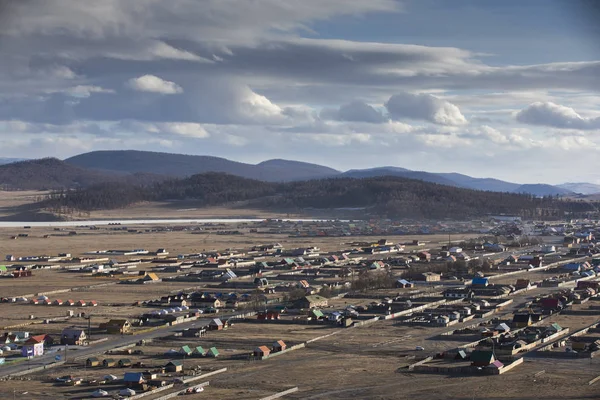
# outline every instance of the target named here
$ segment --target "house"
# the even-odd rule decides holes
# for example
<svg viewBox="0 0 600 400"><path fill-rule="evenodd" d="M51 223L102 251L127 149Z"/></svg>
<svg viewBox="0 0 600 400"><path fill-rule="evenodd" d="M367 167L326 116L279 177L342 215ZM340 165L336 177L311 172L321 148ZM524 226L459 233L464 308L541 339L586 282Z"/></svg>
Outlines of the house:
<svg viewBox="0 0 600 400"><path fill-rule="evenodd" d="M75 304L80 307L85 307L87 304L84 300L80 300Z"/></svg>
<svg viewBox="0 0 600 400"><path fill-rule="evenodd" d="M167 372L179 372L183 371L183 362L179 360L174 360L172 361L171 361L165 365L165 368Z"/></svg>
<svg viewBox="0 0 600 400"><path fill-rule="evenodd" d="M474 350L470 355L471 366L481 367L485 367L496 361L493 351L483 350Z"/></svg>
<svg viewBox="0 0 600 400"><path fill-rule="evenodd" d="M259 320L276 320L280 319L280 314L278 311L274 311L268 310L270 311L263 312L259 312L257 316L258 321Z"/></svg>
<svg viewBox="0 0 600 400"><path fill-rule="evenodd" d="M486 368L497 369L501 369L505 366L504 365L501 361L497 360L493 361L493 362L486 366Z"/></svg>
<svg viewBox="0 0 600 400"><path fill-rule="evenodd" d="M496 330L502 333L506 333L510 331L510 327L505 323L500 323L499 325L494 328Z"/></svg>
<svg viewBox="0 0 600 400"><path fill-rule="evenodd" d="M312 309L310 312L310 317L317 319L324 319L326 318L324 314L321 310L317 309Z"/></svg>
<svg viewBox="0 0 600 400"><path fill-rule="evenodd" d="M482 277L477 277L472 279L472 286L477 287L486 287L489 285L489 281L488 278Z"/></svg>
<svg viewBox="0 0 600 400"><path fill-rule="evenodd" d="M456 360L466 360L468 357L465 351L466 350L458 350L458 351L455 357L453 358Z"/></svg>
<svg viewBox="0 0 600 400"><path fill-rule="evenodd" d="M463 251L462 248L458 247L451 247L449 250L450 253L455 254L461 253Z"/></svg>
<svg viewBox="0 0 600 400"><path fill-rule="evenodd" d="M310 295L298 300L294 303L294 308L306 309L322 307L328 306L328 299L324 297L317 295Z"/></svg>
<svg viewBox="0 0 600 400"><path fill-rule="evenodd" d="M261 358L267 357L270 355L270 351L268 347L266 346L260 346L255 348L253 353L254 355L254 357Z"/></svg>
<svg viewBox="0 0 600 400"><path fill-rule="evenodd" d="M429 282L439 282L441 279L441 275L436 273L430 272L422 272L424 273L417 274L415 280Z"/></svg>
<svg viewBox="0 0 600 400"><path fill-rule="evenodd" d="M278 340L273 344L272 349L273 352L280 352L286 350L287 346L285 342L282 340Z"/></svg>
<svg viewBox="0 0 600 400"><path fill-rule="evenodd" d="M102 361L102 366L105 368L111 367L115 367L117 366L117 362L116 360L111 358L107 358Z"/></svg>
<svg viewBox="0 0 600 400"><path fill-rule="evenodd" d="M524 289L530 289L532 285L531 286L531 281L528 279L517 279L515 286L517 290Z"/></svg>
<svg viewBox="0 0 600 400"><path fill-rule="evenodd" d="M557 298L543 298L540 303L543 309L548 310L552 310L556 311L562 309L563 305L561 301Z"/></svg>
<svg viewBox="0 0 600 400"><path fill-rule="evenodd" d="M120 359L118 362L118 366L122 368L125 367L131 367L132 365L132 363L130 359L124 358L126 359Z"/></svg>
<svg viewBox="0 0 600 400"><path fill-rule="evenodd" d="M211 357L215 358L219 356L219 351L215 348L217 347L211 347L206 354L207 357Z"/></svg>
<svg viewBox="0 0 600 400"><path fill-rule="evenodd" d="M31 336L24 344L22 348L22 356L29 358L44 355L44 349L45 335L38 335L36 336Z"/></svg>
<svg viewBox="0 0 600 400"><path fill-rule="evenodd" d="M186 329L182 332L182 336L185 337L202 337L206 335L207 329L204 327L201 327L197 328L190 328Z"/></svg>
<svg viewBox="0 0 600 400"><path fill-rule="evenodd" d="M518 328L523 328L531 325L532 323L531 315L529 314L515 314L513 317L512 323L513 327Z"/></svg>
<svg viewBox="0 0 600 400"><path fill-rule="evenodd" d="M54 300L52 304L55 305L59 306L63 305L63 301L59 299L55 299L57 300Z"/></svg>
<svg viewBox="0 0 600 400"><path fill-rule="evenodd" d="M112 319L107 322L99 325L100 329L104 329L110 334L117 334L130 333L132 326L129 320L125 319Z"/></svg>
<svg viewBox="0 0 600 400"><path fill-rule="evenodd" d="M195 355L204 357L206 354L206 350L204 350L202 346L198 346L193 349L193 354Z"/></svg>
<svg viewBox="0 0 600 400"><path fill-rule="evenodd" d="M142 385L146 380L143 373L139 372L128 372L124 374L124 378L123 381L126 387L130 388L133 387L138 387Z"/></svg>
<svg viewBox="0 0 600 400"><path fill-rule="evenodd" d="M86 367L96 367L101 365L101 364L100 360L96 357L90 357L86 359L85 363Z"/></svg>
<svg viewBox="0 0 600 400"><path fill-rule="evenodd" d="M87 336L84 330L80 329L72 328L67 328L62 331L60 343L64 345L84 345L87 341Z"/></svg>
<svg viewBox="0 0 600 400"><path fill-rule="evenodd" d="M395 284L395 287L398 288L410 288L414 287L414 284L404 279L398 279Z"/></svg>
<svg viewBox="0 0 600 400"><path fill-rule="evenodd" d="M417 253L417 256L420 261L422 261L429 262L431 259L431 255L430 253L425 251L420 251L422 252Z"/></svg>
<svg viewBox="0 0 600 400"><path fill-rule="evenodd" d="M462 287L458 288L452 288L446 289L443 293L444 297L447 298L471 298L475 295L474 294L470 287Z"/></svg>
<svg viewBox="0 0 600 400"><path fill-rule="evenodd" d="M192 353L192 349L187 345L185 345L180 348L179 353L186 356L190 356Z"/></svg>
<svg viewBox="0 0 600 400"><path fill-rule="evenodd" d="M209 324L209 330L222 330L224 327L224 325L222 321L218 318L215 318L211 320Z"/></svg>

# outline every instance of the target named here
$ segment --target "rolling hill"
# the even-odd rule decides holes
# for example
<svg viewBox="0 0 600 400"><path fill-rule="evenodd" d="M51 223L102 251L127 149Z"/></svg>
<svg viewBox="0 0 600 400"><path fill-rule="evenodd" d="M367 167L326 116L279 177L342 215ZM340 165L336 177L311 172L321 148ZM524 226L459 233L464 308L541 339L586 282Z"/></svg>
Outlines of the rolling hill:
<svg viewBox="0 0 600 400"><path fill-rule="evenodd" d="M536 196L554 196L558 195L565 196L575 194L572 191L554 186L545 184L524 184L513 190L514 193L525 193L530 194Z"/></svg>
<svg viewBox="0 0 600 400"><path fill-rule="evenodd" d="M96 171L78 167L54 158L44 158L35 160L23 161L0 165L0 188L7 190L52 190L85 187L107 182L117 182L133 184L150 184L167 179L166 177L143 173L125 175L113 173Z"/></svg>
<svg viewBox="0 0 600 400"><path fill-rule="evenodd" d="M188 155L130 150L123 151L96 151L79 155L64 160L69 164L79 167L103 171L114 171L122 173L131 173L142 172L175 177L185 177L200 173L213 172L220 172L251 179L273 182L311 179L318 178L339 174L339 171L323 166L301 162L282 160L269 160L256 165L238 162L219 157Z"/></svg>
<svg viewBox="0 0 600 400"><path fill-rule="evenodd" d="M205 173L181 179L172 179L144 187L119 183L105 183L69 192L60 196L54 196L39 206L50 209L92 210L122 208L141 201L169 201L170 205L178 201L193 202L197 207L234 204L240 207L248 206L272 210L300 212L311 209L334 210L346 208L361 209L360 216L373 215L400 218L429 219L449 218L460 219L495 214L514 214L532 218L540 210L544 210L546 216L562 217L565 210L570 212L587 211L594 209L591 203L571 201L562 201L552 198L536 198L529 195L474 190L397 177L347 178L336 178L278 183L253 180L221 173Z"/></svg>

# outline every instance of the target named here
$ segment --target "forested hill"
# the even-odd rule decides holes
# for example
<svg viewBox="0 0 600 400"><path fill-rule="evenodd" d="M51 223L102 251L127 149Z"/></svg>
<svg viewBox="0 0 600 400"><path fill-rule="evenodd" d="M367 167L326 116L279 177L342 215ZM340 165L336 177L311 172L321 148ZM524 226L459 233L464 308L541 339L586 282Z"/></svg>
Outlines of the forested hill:
<svg viewBox="0 0 600 400"><path fill-rule="evenodd" d="M47 208L85 210L122 208L141 201L196 200L198 207L250 200L251 206L276 210L298 211L309 208L329 209L342 208L367 208L369 213L394 217L433 218L461 218L504 213L533 217L542 212L546 216L562 217L565 212L582 212L592 210L593 204L579 201L561 201L551 197L536 198L531 195L476 191L397 177L376 177L360 179L347 178L327 179L282 183L271 183L248 179L220 173L206 173L183 179L174 179L142 187L117 183L106 183L72 191L54 193L42 206Z"/></svg>
<svg viewBox="0 0 600 400"><path fill-rule="evenodd" d="M16 162L0 165L0 189L5 190L51 190L75 188L82 188L108 182L112 185L117 183L140 184L152 184L167 179L166 177L147 173L130 174L126 175L113 172L103 172L90 170L71 165L55 158L40 159Z"/></svg>

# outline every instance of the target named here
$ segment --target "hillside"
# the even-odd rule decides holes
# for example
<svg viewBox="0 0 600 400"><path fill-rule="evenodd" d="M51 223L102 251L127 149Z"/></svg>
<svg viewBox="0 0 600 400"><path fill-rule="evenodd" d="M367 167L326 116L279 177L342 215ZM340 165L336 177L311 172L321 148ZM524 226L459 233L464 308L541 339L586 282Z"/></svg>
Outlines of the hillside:
<svg viewBox="0 0 600 400"><path fill-rule="evenodd" d="M310 179L338 174L339 172L333 169L319 165L301 162L282 160L269 160L256 165L233 161L218 157L127 150L122 151L96 151L79 155L65 160L69 164L84 168L105 171L114 171L122 173L131 173L142 172L181 178L201 173L214 172L219 172L247 178L271 182Z"/></svg>
<svg viewBox="0 0 600 400"><path fill-rule="evenodd" d="M149 174L138 174L124 175L90 170L74 166L54 158L46 158L37 160L23 161L0 165L0 189L5 190L45 190L68 189L95 185L106 182L118 182L139 185L151 184L167 179L163 177Z"/></svg>
<svg viewBox="0 0 600 400"><path fill-rule="evenodd" d="M339 177L350 178L367 178L389 176L420 180L427 182L460 187L453 181L437 174L420 171L413 171L401 168L393 167L383 167L379 168L375 168L359 170L350 170L337 176Z"/></svg>
<svg viewBox="0 0 600 400"><path fill-rule="evenodd" d="M564 196L573 195L574 193L572 191L554 186L545 184L524 184L513 190L514 193L525 193L530 194L536 196L557 196L555 195Z"/></svg>
<svg viewBox="0 0 600 400"><path fill-rule="evenodd" d="M183 200L188 203L193 200L196 207L231 204L238 202L250 202L252 207L273 210L299 211L311 209L361 208L361 217L368 215L386 216L393 218L435 219L448 218L458 219L495 214L515 214L527 217L537 216L542 209L547 217L562 217L564 211L577 212L593 210L591 203L561 201L549 198L538 198L528 195L478 191L396 177L380 177L360 179L338 178L280 183L271 183L237 177L221 173L208 173L181 179L173 179L145 187L119 184L104 184L65 193L57 193L39 206L49 209L69 208L75 210L89 210L122 208L141 201L174 201Z"/></svg>
<svg viewBox="0 0 600 400"><path fill-rule="evenodd" d="M456 173L438 173L438 175L455 182L458 186L478 190L494 191L503 192L512 192L520 186L519 184L513 183L491 178L475 178L467 175Z"/></svg>

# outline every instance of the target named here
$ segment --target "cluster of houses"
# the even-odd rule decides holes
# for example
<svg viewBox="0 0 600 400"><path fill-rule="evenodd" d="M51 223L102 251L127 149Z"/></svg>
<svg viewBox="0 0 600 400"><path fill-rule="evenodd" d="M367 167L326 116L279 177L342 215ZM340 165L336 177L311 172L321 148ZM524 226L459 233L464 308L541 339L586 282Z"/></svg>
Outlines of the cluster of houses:
<svg viewBox="0 0 600 400"><path fill-rule="evenodd" d="M12 297L2 298L1 301L7 303L25 303L35 305L59 306L80 307L94 307L98 306L98 302L94 300L87 301L85 300L73 300L71 299L64 301L60 299L55 299L53 300L44 295L41 295L36 298L30 299L23 297Z"/></svg>

